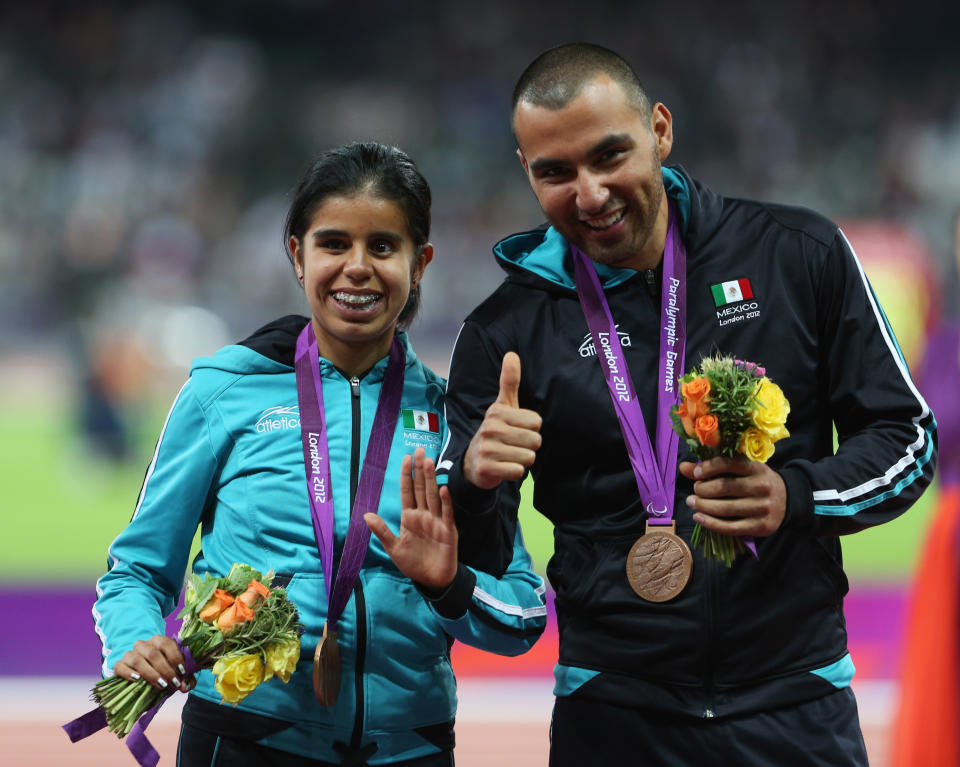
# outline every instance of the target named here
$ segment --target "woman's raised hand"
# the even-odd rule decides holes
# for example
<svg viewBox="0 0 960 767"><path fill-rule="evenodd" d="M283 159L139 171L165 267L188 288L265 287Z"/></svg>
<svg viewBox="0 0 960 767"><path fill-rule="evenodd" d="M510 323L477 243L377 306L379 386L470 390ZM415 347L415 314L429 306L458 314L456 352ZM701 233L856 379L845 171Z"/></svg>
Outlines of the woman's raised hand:
<svg viewBox="0 0 960 767"><path fill-rule="evenodd" d="M367 513L363 516L369 528L376 535L395 564L410 579L432 591L442 592L452 583L458 568L457 549L458 538L449 490L445 487L437 488L434 460L425 457L424 448L417 448L413 456L407 455L403 457L400 486L402 511L399 535L395 535L377 514Z"/></svg>

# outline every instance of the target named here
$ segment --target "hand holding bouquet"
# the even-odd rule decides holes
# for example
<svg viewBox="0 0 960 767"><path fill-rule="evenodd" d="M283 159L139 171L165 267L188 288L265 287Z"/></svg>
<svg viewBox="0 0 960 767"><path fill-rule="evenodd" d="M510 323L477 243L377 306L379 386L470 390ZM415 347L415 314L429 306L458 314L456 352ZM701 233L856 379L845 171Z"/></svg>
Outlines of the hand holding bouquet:
<svg viewBox="0 0 960 767"><path fill-rule="evenodd" d="M186 673L191 674L202 668L211 668L216 678L215 687L224 701L236 705L260 684L276 676L287 683L299 660L301 627L296 609L283 588L270 588L262 583L272 580L272 573L263 574L244 564L235 564L226 577L190 575L185 597L185 606L178 617L183 619L177 641L186 661ZM161 704L174 692L175 688L158 689L143 678L134 680L115 675L96 683L91 694L99 707L64 727L74 742L105 726L122 738L133 732L126 743L142 765L156 764L158 756L142 734Z"/></svg>
<svg viewBox="0 0 960 767"><path fill-rule="evenodd" d="M773 455L777 441L790 435L785 426L790 406L781 389L766 376L764 368L754 363L726 357L705 357L698 368L693 369L679 380L683 401L672 409L673 428L686 443L695 457L700 461L719 456L744 458L764 463ZM737 555L746 549L740 536L729 536L705 529L697 523L692 536L694 547L702 549L705 556L725 562L729 566Z"/></svg>

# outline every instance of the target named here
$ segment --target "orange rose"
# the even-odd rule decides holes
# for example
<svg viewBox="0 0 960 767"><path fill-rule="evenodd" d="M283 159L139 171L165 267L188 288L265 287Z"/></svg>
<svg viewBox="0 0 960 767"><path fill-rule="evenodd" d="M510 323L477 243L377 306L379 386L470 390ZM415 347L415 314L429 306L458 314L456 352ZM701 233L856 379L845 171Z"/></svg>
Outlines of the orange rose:
<svg viewBox="0 0 960 767"><path fill-rule="evenodd" d="M675 412L680 419L687 436L691 437L695 436L694 421L692 417L689 414L685 400L678 405Z"/></svg>
<svg viewBox="0 0 960 767"><path fill-rule="evenodd" d="M217 618L217 627L222 631L226 633L236 625L244 623L253 620L255 616L255 612L242 601L236 600Z"/></svg>
<svg viewBox="0 0 960 767"><path fill-rule="evenodd" d="M234 602L234 597L228 592L222 589L216 589L213 595L199 613L198 616L204 622L211 623L228 607Z"/></svg>
<svg viewBox="0 0 960 767"><path fill-rule="evenodd" d="M708 379L701 376L687 383L681 383L681 393L684 397L687 410L691 418L695 419L709 413L709 404L710 384Z"/></svg>
<svg viewBox="0 0 960 767"><path fill-rule="evenodd" d="M236 598L249 607L256 609L254 605L258 606L266 600L270 593L269 588L256 580L252 580L246 591Z"/></svg>
<svg viewBox="0 0 960 767"><path fill-rule="evenodd" d="M715 447L719 444L721 436L719 430L719 421L715 415L701 415L696 420L695 428L696 436L704 447Z"/></svg>

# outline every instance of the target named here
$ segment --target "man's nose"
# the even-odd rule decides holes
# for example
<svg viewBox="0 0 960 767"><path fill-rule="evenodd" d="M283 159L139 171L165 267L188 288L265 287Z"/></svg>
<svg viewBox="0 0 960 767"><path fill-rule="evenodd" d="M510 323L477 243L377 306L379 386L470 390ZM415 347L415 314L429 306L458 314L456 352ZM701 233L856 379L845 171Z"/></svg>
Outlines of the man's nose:
<svg viewBox="0 0 960 767"><path fill-rule="evenodd" d="M609 191L598 176L586 171L578 175L576 184L577 206L581 211L588 213L596 213L603 208L610 196Z"/></svg>

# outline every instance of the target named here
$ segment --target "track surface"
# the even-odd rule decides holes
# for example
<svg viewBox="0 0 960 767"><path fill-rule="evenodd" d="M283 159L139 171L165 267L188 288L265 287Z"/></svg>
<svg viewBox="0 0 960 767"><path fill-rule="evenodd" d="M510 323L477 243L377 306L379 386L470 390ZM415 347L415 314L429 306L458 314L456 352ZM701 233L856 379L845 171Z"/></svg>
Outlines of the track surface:
<svg viewBox="0 0 960 767"><path fill-rule="evenodd" d="M91 708L87 695L88 680L78 677L0 677L0 762L7 767L114 767L135 767L135 763L121 742L104 731L73 745L59 726ZM552 680L543 678L478 680L469 678L460 683L459 694L461 703L458 717L456 759L457 767L539 767L546 766ZM855 688L860 703L861 717L872 767L889 767L887 753L888 727L896 693L891 683L865 683ZM172 699L151 724L147 734L161 755L160 767L174 765L181 700Z"/></svg>

